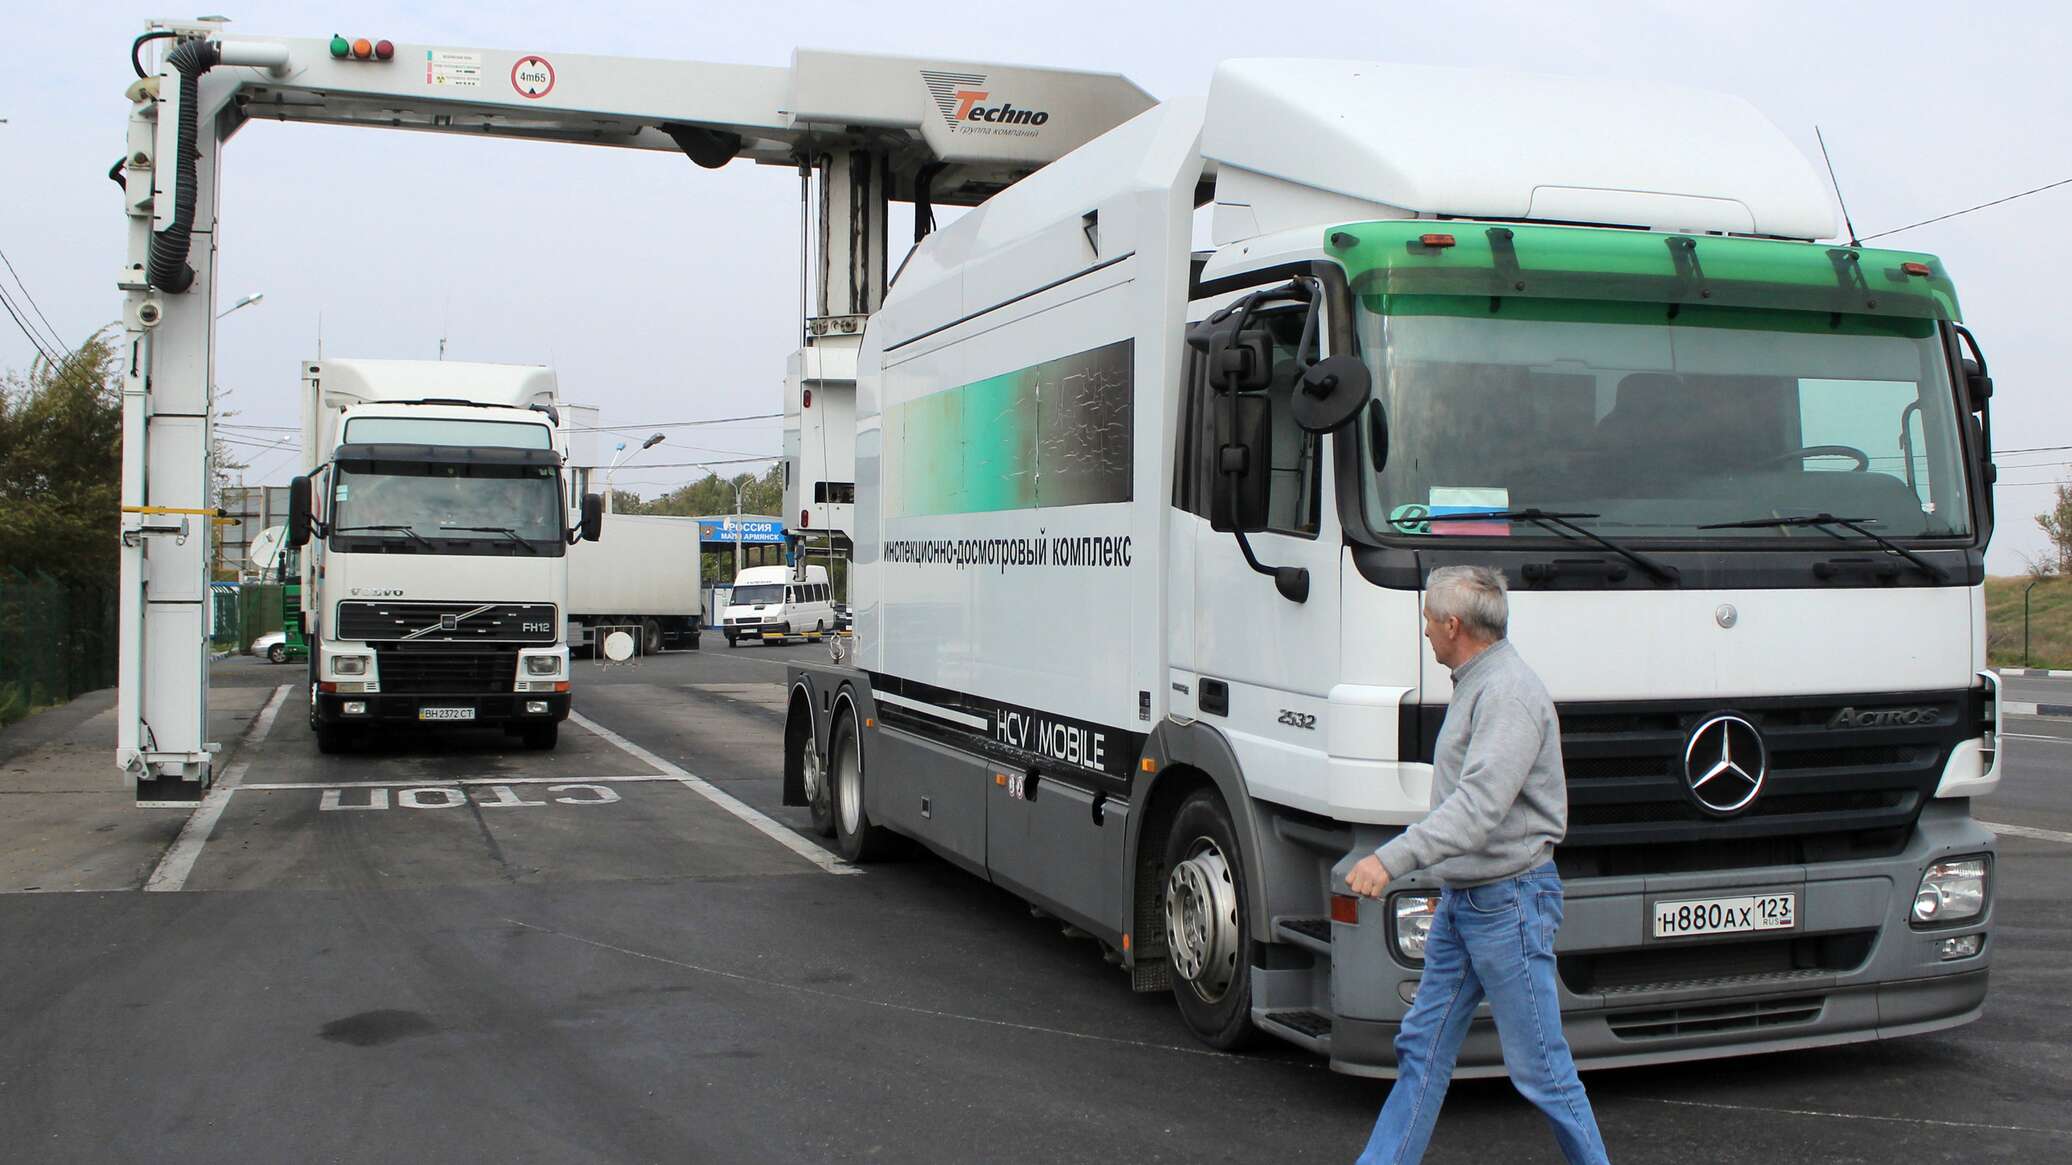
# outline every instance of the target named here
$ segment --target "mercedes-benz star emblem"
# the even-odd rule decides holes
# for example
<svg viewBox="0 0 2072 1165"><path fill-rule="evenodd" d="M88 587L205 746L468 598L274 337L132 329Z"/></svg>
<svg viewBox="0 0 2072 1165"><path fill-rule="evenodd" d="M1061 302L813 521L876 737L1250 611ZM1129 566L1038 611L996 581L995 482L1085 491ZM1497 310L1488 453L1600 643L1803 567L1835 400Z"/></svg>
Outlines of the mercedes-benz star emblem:
<svg viewBox="0 0 2072 1165"><path fill-rule="evenodd" d="M1731 604L1723 604L1716 608L1714 615L1717 625L1723 629L1732 629L1738 621L1738 610Z"/></svg>
<svg viewBox="0 0 2072 1165"><path fill-rule="evenodd" d="M1767 748L1759 731L1748 721L1736 715L1720 714L1705 721L1690 735L1685 754L1685 776L1688 792L1700 807L1711 813L1724 816L1738 813L1752 803L1763 787L1767 771Z"/></svg>

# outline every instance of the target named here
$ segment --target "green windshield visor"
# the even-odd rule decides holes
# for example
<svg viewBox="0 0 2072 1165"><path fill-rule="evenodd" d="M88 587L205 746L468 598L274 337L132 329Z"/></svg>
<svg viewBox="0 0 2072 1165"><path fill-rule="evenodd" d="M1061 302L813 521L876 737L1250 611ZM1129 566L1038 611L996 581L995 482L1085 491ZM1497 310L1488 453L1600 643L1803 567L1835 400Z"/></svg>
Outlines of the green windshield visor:
<svg viewBox="0 0 2072 1165"><path fill-rule="evenodd" d="M1955 291L1938 257L1921 253L1749 238L1657 233L1642 230L1493 224L1466 221L1392 220L1339 225L1325 231L1325 254L1344 265L1352 292L1357 296L1440 295L1504 298L1512 296L1795 310L1865 316L1956 321L1961 318Z"/></svg>

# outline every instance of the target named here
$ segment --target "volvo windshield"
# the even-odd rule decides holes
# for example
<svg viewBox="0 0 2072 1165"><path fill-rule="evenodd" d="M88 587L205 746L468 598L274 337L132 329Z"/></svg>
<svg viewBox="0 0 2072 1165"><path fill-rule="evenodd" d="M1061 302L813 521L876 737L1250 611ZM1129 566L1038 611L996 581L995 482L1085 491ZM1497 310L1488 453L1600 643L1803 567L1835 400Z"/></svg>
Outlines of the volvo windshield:
<svg viewBox="0 0 2072 1165"><path fill-rule="evenodd" d="M532 465L423 463L387 461L341 461L334 469L331 532L339 548L366 551L561 554L565 548L564 525L557 475L551 467Z"/></svg>
<svg viewBox="0 0 2072 1165"><path fill-rule="evenodd" d="M1430 295L1359 295L1356 325L1386 418L1386 463L1366 476L1364 501L1370 529L1395 536L1555 538L1541 523L1450 516L1530 509L1591 515L1581 523L1611 538L1722 542L1785 538L1833 540L1847 534L1820 524L1757 524L1750 519L1838 515L1892 540L1969 539L1973 529L1957 410L1935 324L1928 320L1661 304ZM1380 441L1381 427L1368 424L1367 441Z"/></svg>

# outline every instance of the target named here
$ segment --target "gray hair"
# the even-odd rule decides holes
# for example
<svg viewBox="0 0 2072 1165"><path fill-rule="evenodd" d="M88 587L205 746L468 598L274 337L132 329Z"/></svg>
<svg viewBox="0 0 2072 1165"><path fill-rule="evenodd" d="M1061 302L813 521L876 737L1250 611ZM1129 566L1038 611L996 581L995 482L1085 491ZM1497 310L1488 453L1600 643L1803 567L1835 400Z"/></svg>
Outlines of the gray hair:
<svg viewBox="0 0 2072 1165"><path fill-rule="evenodd" d="M1503 573L1486 566L1458 565L1435 568L1428 577L1424 602L1426 609L1437 618L1458 617L1464 626L1479 638L1494 641L1506 638L1508 622L1507 583Z"/></svg>

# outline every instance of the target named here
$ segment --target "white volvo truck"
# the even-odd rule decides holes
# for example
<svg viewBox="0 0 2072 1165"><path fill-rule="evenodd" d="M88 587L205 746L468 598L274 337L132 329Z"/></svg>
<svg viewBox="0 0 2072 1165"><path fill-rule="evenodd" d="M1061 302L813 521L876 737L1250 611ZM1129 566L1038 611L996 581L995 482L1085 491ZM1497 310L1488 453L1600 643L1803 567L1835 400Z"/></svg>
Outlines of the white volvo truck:
<svg viewBox="0 0 2072 1165"><path fill-rule="evenodd" d="M303 558L306 631L310 644L310 723L323 752L338 751L369 732L402 724L498 724L532 748L552 749L570 709L570 665L564 618L568 594L568 548L578 538L596 541L602 524L601 498L585 494L574 529L554 371L540 366L389 360L305 361L304 447L323 459L291 486L290 545L315 544Z"/></svg>
<svg viewBox="0 0 2072 1165"><path fill-rule="evenodd" d="M1568 780L1567 917L1557 947L1566 1032L1585 1067L1683 1060L1905 1035L1975 1019L1987 994L1996 842L1970 810L1998 781L1996 682L1984 669L1983 557L1991 527L1987 374L1941 262L1929 255L1834 244L1831 202L1804 157L1746 102L1678 88L1343 62L1250 60L1220 67L1206 99L1167 101L1018 183L919 245L865 332L857 367L855 666L791 668L785 793L860 862L900 833L1100 939L1140 991L1169 991L1199 1038L1229 1048L1262 1031L1324 1053L1341 1072L1388 1075L1439 887L1419 874L1367 902L1345 894L1344 871L1425 812L1449 680L1420 637L1421 587L1435 566L1483 562L1510 579L1513 639L1559 702ZM1460 1060L1466 1074L1503 1071L1493 1028L1478 1019ZM1198 211L1212 219L1213 250L1189 253Z"/></svg>

